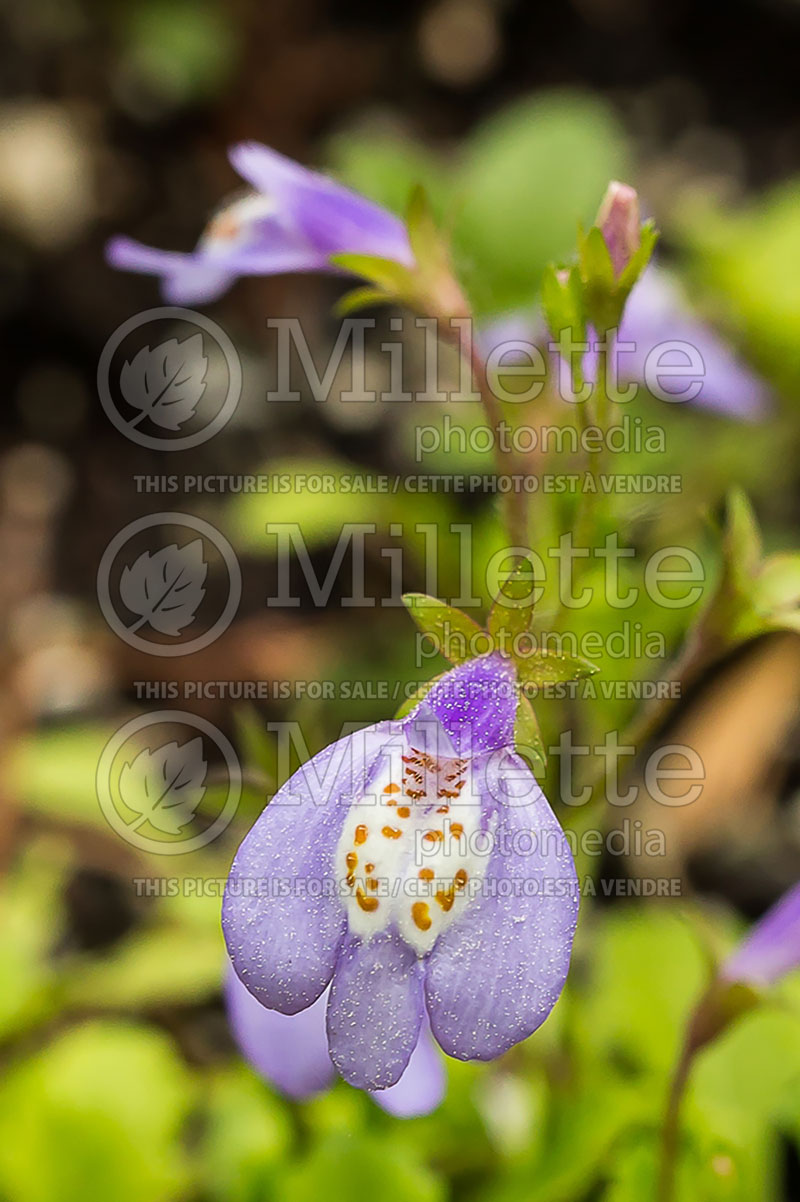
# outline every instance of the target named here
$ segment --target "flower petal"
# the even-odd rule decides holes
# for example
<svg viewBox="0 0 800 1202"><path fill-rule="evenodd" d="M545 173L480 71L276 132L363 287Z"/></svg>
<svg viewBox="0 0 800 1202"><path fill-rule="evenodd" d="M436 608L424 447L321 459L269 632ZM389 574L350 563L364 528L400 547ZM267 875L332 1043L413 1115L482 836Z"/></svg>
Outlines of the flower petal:
<svg viewBox="0 0 800 1202"><path fill-rule="evenodd" d="M345 909L334 888L334 854L349 803L363 794L372 769L397 728L395 723L382 723L338 740L301 767L273 798L242 843L232 865L223 900L222 925L234 969L250 991L267 1006L291 1015L315 1002L331 978L346 924Z"/></svg>
<svg viewBox="0 0 800 1202"><path fill-rule="evenodd" d="M463 756L472 756L512 745L517 701L515 671L510 660L496 652L472 659L449 672L439 681L406 719L407 736L411 742L419 741L426 725L433 719L439 724L451 742L454 753Z"/></svg>
<svg viewBox="0 0 800 1202"><path fill-rule="evenodd" d="M414 261L404 223L392 213L327 176L310 170L267 147L256 143L245 143L231 148L230 157L232 165L258 191L274 196L285 219L300 231L325 261L332 254L350 252L389 258L410 267Z"/></svg>
<svg viewBox="0 0 800 1202"><path fill-rule="evenodd" d="M794 968L800 966L800 883L786 892L779 900L754 926L746 938L722 966L721 977L732 982L741 981L764 985L772 984Z"/></svg>
<svg viewBox="0 0 800 1202"><path fill-rule="evenodd" d="M342 947L333 977L327 1015L328 1040L331 1057L341 1076L352 1085L367 1090L385 1089L399 1081L417 1044L424 1010L420 966L414 951L394 933L380 933L367 940L351 937Z"/></svg>
<svg viewBox="0 0 800 1202"><path fill-rule="evenodd" d="M336 1073L328 1052L325 1028L325 1009L328 998L324 995L305 1010L295 1015L285 1015L265 1007L249 991L231 969L227 975L225 985L226 1008L231 1029L240 1051L258 1073L288 1097L298 1100L308 1098L328 1088L335 1081Z"/></svg>
<svg viewBox="0 0 800 1202"><path fill-rule="evenodd" d="M566 980L577 916L578 894L575 872L566 838L527 765L512 752L497 753L483 765L474 764L475 773L485 768L484 790L493 846L483 882L457 922L443 933L428 958L425 983L427 1005L434 1037L448 1054L460 1059L492 1059L534 1032L549 1014Z"/></svg>
<svg viewBox="0 0 800 1202"><path fill-rule="evenodd" d="M125 237L120 236L111 239L106 246L107 261L114 267L139 273L162 276L162 289L165 299L171 304L186 304L210 302L225 292L232 282L236 273L227 269L224 263L213 261L201 255L157 250Z"/></svg>
<svg viewBox="0 0 800 1202"><path fill-rule="evenodd" d="M380 1107L396 1118L412 1118L430 1113L440 1105L446 1090L446 1075L443 1060L431 1036L429 1022L424 1018L417 1043L406 1068L399 1080L393 1085L383 1090L372 1091L371 1096Z"/></svg>
<svg viewBox="0 0 800 1202"><path fill-rule="evenodd" d="M729 343L695 315L668 271L651 264L631 293L619 331L619 343L631 343L635 349L628 351L620 350L617 362L620 378L644 381L647 358L662 343L683 342L698 351L703 363L702 388L690 404L734 417L753 420L763 415L768 407L767 389L763 381L743 363ZM676 404L695 377L669 375L669 364L679 367L687 365L687 352L676 349L658 351L651 366L652 373L655 361L662 364L662 371L656 371L660 386L665 393L674 394ZM591 351L585 362L586 379L593 380L597 372L597 354Z"/></svg>

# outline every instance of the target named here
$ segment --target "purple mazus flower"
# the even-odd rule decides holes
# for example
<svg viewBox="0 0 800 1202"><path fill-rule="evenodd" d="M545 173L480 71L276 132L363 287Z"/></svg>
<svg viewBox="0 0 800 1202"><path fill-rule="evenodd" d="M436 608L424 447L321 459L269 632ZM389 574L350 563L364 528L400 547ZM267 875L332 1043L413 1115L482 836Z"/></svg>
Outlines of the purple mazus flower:
<svg viewBox="0 0 800 1202"><path fill-rule="evenodd" d="M693 311L679 286L667 270L651 264L634 287L627 302L617 338L617 358L619 381L644 383L646 361L650 352L666 343L684 343L698 351L703 364L700 392L688 403L729 417L756 421L769 410L769 392L764 380L744 363L731 344ZM506 342L529 342L544 351L551 339L542 322L512 312L486 325L479 335L479 346L484 357ZM681 367L687 364L687 351L663 348L658 354L662 372L673 366ZM657 373L663 392L674 394L677 404L687 384L687 378ZM599 354L591 349L584 358L584 373L588 382L597 380ZM549 378L557 382L562 366L556 355L551 353L547 365ZM628 344L634 349L623 349L621 344ZM507 363L514 357L510 352Z"/></svg>
<svg viewBox="0 0 800 1202"><path fill-rule="evenodd" d="M246 837L234 860L223 900L223 930L237 976L262 1004L289 1016L307 1010L330 985L326 1011L328 1049L336 1069L349 1083L364 1089L384 1089L401 1080L427 1019L438 1045L456 1059L492 1060L535 1031L549 1014L562 989L568 969L578 908L577 882L568 843L529 767L513 750L517 684L512 662L495 652L447 672L406 719L383 722L343 738L316 755L282 787Z"/></svg>
<svg viewBox="0 0 800 1202"><path fill-rule="evenodd" d="M754 926L750 932L723 964L719 975L728 983L742 982L757 985L771 985L794 968L800 967L800 882L787 891Z"/></svg>
<svg viewBox="0 0 800 1202"><path fill-rule="evenodd" d="M309 1007L291 1016L264 1007L248 990L231 969L227 975L225 985L225 999L230 1026L239 1049L259 1075L292 1100L306 1100L329 1088L338 1077L328 1050L325 1016L328 998L327 990ZM438 1106L444 1097L446 1080L443 1061L432 1040L428 1024L424 1024L408 1065L396 1084L370 1094L384 1110L398 1118L409 1118L428 1114Z"/></svg>
<svg viewBox="0 0 800 1202"><path fill-rule="evenodd" d="M768 402L767 389L763 380L747 367L731 345L693 312L679 286L670 273L658 266L650 265L633 289L621 320L617 339L619 376L624 381L644 381L647 356L656 348L668 343L684 343L698 352L703 364L702 387L691 404L731 417L752 420L764 415ZM676 347L660 351L658 359L662 372L672 366L681 367L687 365L687 352ZM675 396L677 403L687 386L687 378L658 373L661 390ZM587 379L593 379L597 369L597 356L590 351L585 364ZM629 344L633 349L625 350L621 344Z"/></svg>
<svg viewBox="0 0 800 1202"><path fill-rule="evenodd" d="M398 217L326 176L311 170L256 142L233 146L229 160L254 191L231 202L214 217L191 254L154 249L120 235L108 241L107 258L113 267L160 276L163 295L168 302L178 304L210 302L226 291L238 276L338 270L329 260L337 253L356 253L394 260L410 268L414 263L406 228Z"/></svg>

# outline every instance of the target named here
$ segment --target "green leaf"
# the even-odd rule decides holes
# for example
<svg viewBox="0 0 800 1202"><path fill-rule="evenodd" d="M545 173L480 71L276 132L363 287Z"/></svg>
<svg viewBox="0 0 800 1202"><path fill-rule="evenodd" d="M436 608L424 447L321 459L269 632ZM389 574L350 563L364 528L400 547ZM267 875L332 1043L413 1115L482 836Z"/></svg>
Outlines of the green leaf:
<svg viewBox="0 0 800 1202"><path fill-rule="evenodd" d="M318 1202L322 1197L328 1202L351 1202L355 1199L379 1197L380 1202L444 1202L446 1194L444 1183L414 1155L413 1145L399 1143L395 1135L387 1133L382 1139L375 1135L333 1136L325 1140L285 1174L278 1196L296 1202Z"/></svg>
<svg viewBox="0 0 800 1202"><path fill-rule="evenodd" d="M173 1004L197 1004L209 1001L219 992L226 955L216 921L212 927L201 929L166 925L141 933L121 942L104 957L85 961L65 987L67 1001L73 1006L112 1009L148 1008Z"/></svg>
<svg viewBox="0 0 800 1202"><path fill-rule="evenodd" d="M516 751L530 761L533 773L547 771L546 751L537 719L530 700L523 695L519 700L515 717L515 730L514 734Z"/></svg>
<svg viewBox="0 0 800 1202"><path fill-rule="evenodd" d="M561 90L524 98L500 110L481 123L464 146L451 192L460 198L454 235L469 289L481 315L514 309L531 303L532 282L539 279L549 261L569 258L575 249L575 226L577 220L592 221L598 202L610 179L626 177L627 163L624 134L610 106L593 94Z"/></svg>
<svg viewBox="0 0 800 1202"><path fill-rule="evenodd" d="M524 684L533 685L538 687L581 679L595 674L599 670L596 665L578 656L572 656L548 650L539 650L527 655L520 654L515 657L519 677Z"/></svg>
<svg viewBox="0 0 800 1202"><path fill-rule="evenodd" d="M69 1030L32 1058L12 1066L0 1087L0 1195L8 1202L85 1202L87 1195L115 1202L165 1202L186 1196L189 1175L179 1137L194 1097L189 1074L166 1035L145 1026L102 1020Z"/></svg>
<svg viewBox="0 0 800 1202"><path fill-rule="evenodd" d="M62 936L62 892L68 865L62 848L43 839L31 844L3 882L0 894L0 1039L9 1039L49 1019L62 1002L57 971L52 954L54 946Z"/></svg>
<svg viewBox="0 0 800 1202"><path fill-rule="evenodd" d="M453 664L458 665L478 655L488 652L491 648L489 637L475 621L461 611L427 594L410 593L403 596L403 600L417 625L423 633L432 638L439 652Z"/></svg>
<svg viewBox="0 0 800 1202"><path fill-rule="evenodd" d="M291 1127L286 1109L264 1083L242 1065L233 1070L214 1075L208 1083L205 1113L205 1130L198 1156L203 1192L216 1202L257 1202L276 1196L276 1171L286 1159L291 1143Z"/></svg>

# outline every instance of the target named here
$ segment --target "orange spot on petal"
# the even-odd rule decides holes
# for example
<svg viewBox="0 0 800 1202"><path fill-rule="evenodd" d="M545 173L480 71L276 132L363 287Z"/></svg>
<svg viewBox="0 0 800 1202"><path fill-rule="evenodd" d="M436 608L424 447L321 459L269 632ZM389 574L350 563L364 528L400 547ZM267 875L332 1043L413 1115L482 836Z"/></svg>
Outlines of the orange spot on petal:
<svg viewBox="0 0 800 1202"><path fill-rule="evenodd" d="M414 923L421 931L426 931L431 927L432 923L428 903L419 901L413 903L411 910Z"/></svg>

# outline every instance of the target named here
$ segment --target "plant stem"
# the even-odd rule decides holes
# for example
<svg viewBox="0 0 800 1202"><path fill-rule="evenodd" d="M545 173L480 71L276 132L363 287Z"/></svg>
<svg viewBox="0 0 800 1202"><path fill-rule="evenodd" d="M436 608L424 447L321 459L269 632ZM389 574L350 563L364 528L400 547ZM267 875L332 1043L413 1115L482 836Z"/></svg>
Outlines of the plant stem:
<svg viewBox="0 0 800 1202"><path fill-rule="evenodd" d="M496 465L500 475L511 475L511 487L503 494L504 522L511 547L528 548L527 495L521 486L523 477L528 474L527 464L522 456L518 459L514 451L509 447L504 448L500 428L503 418L502 407L489 382L485 363L476 346L474 338L470 334L468 355L473 375L477 384L486 416L495 434L494 442ZM459 343L463 354L465 348Z"/></svg>
<svg viewBox="0 0 800 1202"><path fill-rule="evenodd" d="M693 1061L694 1048L688 1035L682 1046L680 1055L671 1081L664 1114L661 1136L659 1171L656 1202L673 1202L675 1188L681 1112L685 1091Z"/></svg>

